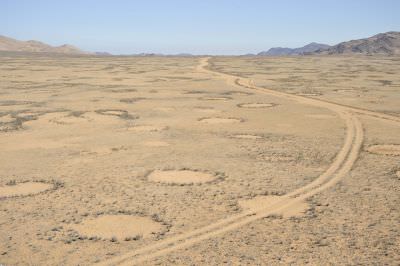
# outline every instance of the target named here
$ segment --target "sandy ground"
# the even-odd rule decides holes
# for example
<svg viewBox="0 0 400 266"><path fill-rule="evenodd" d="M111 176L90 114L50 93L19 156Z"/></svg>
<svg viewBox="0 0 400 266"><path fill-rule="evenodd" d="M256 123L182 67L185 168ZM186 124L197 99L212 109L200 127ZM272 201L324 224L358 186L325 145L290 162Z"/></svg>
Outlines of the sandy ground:
<svg viewBox="0 0 400 266"><path fill-rule="evenodd" d="M8 265L85 265L97 263L101 265L144 265L297 264L396 264L400 259L400 164L400 98L399 59L388 57L211 58L105 57L79 57L13 56L1 55L0 67L0 263Z"/></svg>

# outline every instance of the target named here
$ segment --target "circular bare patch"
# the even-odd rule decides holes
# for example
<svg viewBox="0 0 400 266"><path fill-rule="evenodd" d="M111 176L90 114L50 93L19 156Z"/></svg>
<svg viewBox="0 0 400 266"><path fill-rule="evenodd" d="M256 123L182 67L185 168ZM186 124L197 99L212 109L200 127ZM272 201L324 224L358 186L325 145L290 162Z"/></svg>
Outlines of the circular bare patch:
<svg viewBox="0 0 400 266"><path fill-rule="evenodd" d="M130 114L125 110L113 109L102 109L100 110L96 110L95 112L102 115L116 116L123 119L135 119L139 118Z"/></svg>
<svg viewBox="0 0 400 266"><path fill-rule="evenodd" d="M354 93L362 91L363 90L349 89L335 89L332 91L343 93Z"/></svg>
<svg viewBox="0 0 400 266"><path fill-rule="evenodd" d="M279 201L281 197L279 196L260 196L245 200L240 200L238 205L244 209L251 210L255 211L260 210L273 204Z"/></svg>
<svg viewBox="0 0 400 266"><path fill-rule="evenodd" d="M262 137L257 135L245 134L238 134L233 136L234 138L243 139L262 139Z"/></svg>
<svg viewBox="0 0 400 266"><path fill-rule="evenodd" d="M231 97L215 96L211 96L209 97L202 97L198 99L202 100L217 101L224 101L233 99Z"/></svg>
<svg viewBox="0 0 400 266"><path fill-rule="evenodd" d="M82 156L89 155L108 155L112 153L113 152L113 148L105 147L98 147L88 150L84 150L80 151L80 155L84 155Z"/></svg>
<svg viewBox="0 0 400 266"><path fill-rule="evenodd" d="M124 114L125 112L121 110L104 110L106 111L102 111L101 114L107 115L120 116Z"/></svg>
<svg viewBox="0 0 400 266"><path fill-rule="evenodd" d="M276 204L277 206L282 199L282 197L278 196L258 196L248 200L243 200L239 201L239 206L246 210L248 210L256 212L264 209ZM301 202L296 202L289 206L278 211L272 214L281 215L287 217L302 216L309 207L307 203L300 201Z"/></svg>
<svg viewBox="0 0 400 266"><path fill-rule="evenodd" d="M209 173L202 172L190 170L164 170L166 171L155 170L148 175L148 179L149 181L165 183L170 184L197 184L210 182L215 180L219 177L217 175L213 175Z"/></svg>
<svg viewBox="0 0 400 266"><path fill-rule="evenodd" d="M400 156L400 145L374 145L367 148L367 150L368 152L376 154L388 155L395 156Z"/></svg>
<svg viewBox="0 0 400 266"><path fill-rule="evenodd" d="M120 102L127 103L133 103L146 99L142 97L134 97L132 98L126 98L120 99Z"/></svg>
<svg viewBox="0 0 400 266"><path fill-rule="evenodd" d="M236 105L241 108L267 108L276 106L276 104L272 103L244 103Z"/></svg>
<svg viewBox="0 0 400 266"><path fill-rule="evenodd" d="M46 183L40 182L26 182L22 183L11 183L5 186L0 187L0 198L4 198L18 196L23 196L36 194L49 190L53 188L53 184Z"/></svg>
<svg viewBox="0 0 400 266"><path fill-rule="evenodd" d="M81 236L92 237L98 237L104 239L116 239L120 240L144 238L148 237L155 233L161 232L163 229L163 225L147 217L124 215L105 215L85 220L79 224L73 224L72 229L78 232Z"/></svg>
<svg viewBox="0 0 400 266"><path fill-rule="evenodd" d="M203 118L199 119L200 122L210 124L223 124L238 123L243 122L243 120L238 118L228 118L214 117L211 117L207 118Z"/></svg>
<svg viewBox="0 0 400 266"><path fill-rule="evenodd" d="M26 111L21 111L23 112L19 112L18 115L19 118L28 119L28 120L35 117L39 116L43 113L38 112Z"/></svg>

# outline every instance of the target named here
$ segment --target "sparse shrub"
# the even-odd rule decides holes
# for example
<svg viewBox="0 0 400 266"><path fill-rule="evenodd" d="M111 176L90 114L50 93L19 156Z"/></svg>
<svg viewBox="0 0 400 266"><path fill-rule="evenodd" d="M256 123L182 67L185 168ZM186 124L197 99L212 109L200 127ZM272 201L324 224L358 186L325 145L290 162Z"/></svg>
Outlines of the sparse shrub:
<svg viewBox="0 0 400 266"><path fill-rule="evenodd" d="M68 115L76 117L80 117L86 112L82 111L73 111Z"/></svg>
<svg viewBox="0 0 400 266"><path fill-rule="evenodd" d="M16 185L16 180L11 180L7 182L6 185L8 186L12 186Z"/></svg>

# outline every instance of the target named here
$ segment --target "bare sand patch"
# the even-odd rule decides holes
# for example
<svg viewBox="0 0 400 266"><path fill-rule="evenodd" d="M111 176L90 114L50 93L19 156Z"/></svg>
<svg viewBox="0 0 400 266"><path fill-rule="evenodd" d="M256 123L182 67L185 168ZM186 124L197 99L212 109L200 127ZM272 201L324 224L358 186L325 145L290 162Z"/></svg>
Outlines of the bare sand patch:
<svg viewBox="0 0 400 266"><path fill-rule="evenodd" d="M244 103L236 105L241 108L267 108L276 106L276 104L272 103Z"/></svg>
<svg viewBox="0 0 400 266"><path fill-rule="evenodd" d="M299 217L304 216L307 210L309 210L309 206L306 202L302 201L298 202L297 202L290 206L282 210L282 213L283 217L287 218L292 217Z"/></svg>
<svg viewBox="0 0 400 266"><path fill-rule="evenodd" d="M128 240L133 239L146 238L163 230L163 226L161 223L154 221L148 217L136 216L122 214L120 215L105 215L85 220L81 223L72 225L72 229L78 232L81 236L92 237L96 237L106 239Z"/></svg>
<svg viewBox="0 0 400 266"><path fill-rule="evenodd" d="M243 120L238 118L230 118L214 117L211 117L207 118L203 118L199 119L199 122L210 124L225 124L238 123L243 122Z"/></svg>
<svg viewBox="0 0 400 266"><path fill-rule="evenodd" d="M132 98L126 98L120 99L120 102L124 103L128 103L128 104L137 102L146 99L142 97L134 97Z"/></svg>
<svg viewBox="0 0 400 266"><path fill-rule="evenodd" d="M254 210L259 210L278 202L279 202L280 198L280 196L259 196L252 198L253 199L242 200L239 201L239 207L240 205L243 209Z"/></svg>
<svg viewBox="0 0 400 266"><path fill-rule="evenodd" d="M384 155L399 156L400 156L400 145L371 145L373 146L369 146L366 150L371 153Z"/></svg>
<svg viewBox="0 0 400 266"><path fill-rule="evenodd" d="M24 112L19 112L18 115L18 117L23 118L29 118L37 116L41 114L40 112L22 111Z"/></svg>
<svg viewBox="0 0 400 266"><path fill-rule="evenodd" d="M210 182L216 180L219 176L208 173L198 171L188 170L165 170L163 171L159 170L155 170L148 175L148 179L149 181L165 183L170 184L197 184Z"/></svg>
<svg viewBox="0 0 400 266"><path fill-rule="evenodd" d="M256 212L262 210L262 209L278 203L282 198L279 196L258 196L248 200L239 200L239 206L246 210L250 210ZM286 218L291 217L300 216L304 215L305 211L309 208L308 204L302 201L293 204L286 208L275 213L277 215L281 215Z"/></svg>
<svg viewBox="0 0 400 266"><path fill-rule="evenodd" d="M153 132L166 130L169 128L166 126L148 125L138 125L127 128L129 131L140 132Z"/></svg>
<svg viewBox="0 0 400 266"><path fill-rule="evenodd" d="M114 116L116 116L122 119L136 119L139 117L129 114L126 110L112 109L99 109L101 110L96 110L96 113L103 115Z"/></svg>
<svg viewBox="0 0 400 266"><path fill-rule="evenodd" d="M233 99L231 97L215 96L211 96L209 97L201 97L198 99L202 100L215 101L224 101Z"/></svg>
<svg viewBox="0 0 400 266"><path fill-rule="evenodd" d="M350 89L334 89L333 91L341 93L354 93L359 92L362 90Z"/></svg>
<svg viewBox="0 0 400 266"><path fill-rule="evenodd" d="M400 177L400 171L399 169L396 173L396 175L399 179Z"/></svg>
<svg viewBox="0 0 400 266"><path fill-rule="evenodd" d="M124 114L125 112L121 110L108 110L101 112L101 113L105 115L109 115L120 116Z"/></svg>
<svg viewBox="0 0 400 266"><path fill-rule="evenodd" d="M53 188L53 185L48 183L38 182L25 182L23 183L13 184L0 187L0 198L4 198L18 196L23 196L37 194Z"/></svg>
<svg viewBox="0 0 400 266"><path fill-rule="evenodd" d="M233 135L234 138L241 139L262 139L262 137L257 135L247 134L236 134L238 135Z"/></svg>
<svg viewBox="0 0 400 266"><path fill-rule="evenodd" d="M162 141L145 141L147 142L143 142L144 147L145 146L152 147L165 147L170 146L170 144L166 142Z"/></svg>

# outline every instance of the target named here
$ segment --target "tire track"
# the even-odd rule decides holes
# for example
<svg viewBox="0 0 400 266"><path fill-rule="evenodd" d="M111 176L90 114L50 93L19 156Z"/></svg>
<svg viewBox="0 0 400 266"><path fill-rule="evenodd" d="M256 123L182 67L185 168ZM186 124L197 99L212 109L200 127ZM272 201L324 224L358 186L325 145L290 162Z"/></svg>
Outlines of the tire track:
<svg viewBox="0 0 400 266"><path fill-rule="evenodd" d="M265 88L255 86L254 81L250 79L247 79L232 75L212 70L207 68L210 57L206 58L202 58L199 65L196 69L199 71L203 70L211 74L216 74L224 78L229 84L247 88L270 94L278 97L282 97L288 99L296 100L296 101L312 105L321 106L331 109L334 108L341 108L350 112L360 114L379 119L393 122L400 123L400 117L370 110L347 105L342 104L326 100L320 99L311 98L304 96L287 93Z"/></svg>
<svg viewBox="0 0 400 266"><path fill-rule="evenodd" d="M305 103L327 108L338 113L341 118L345 120L347 131L345 140L343 145L330 167L325 172L312 182L305 186L283 196L276 202L256 211L252 210L243 212L239 214L223 219L204 227L159 241L155 244L144 247L110 259L99 263L99 265L133 265L165 255L177 250L191 246L199 242L233 230L269 215L282 211L290 210L298 203L334 185L338 182L350 171L358 156L363 140L363 130L360 121L349 112L342 107L312 99L306 98L300 100L305 102ZM216 73L204 68L208 65L208 58L201 60L197 70L214 74ZM224 77L228 83L238 86L236 77L221 73L217 73L217 75ZM292 98L293 95L277 92L276 96L298 100L297 97ZM250 85L256 88L258 91L260 88Z"/></svg>

